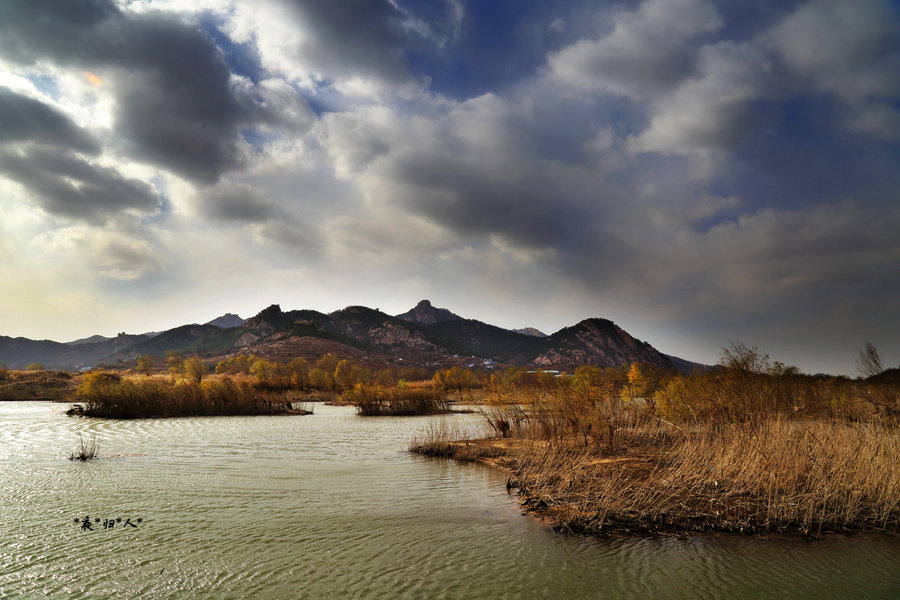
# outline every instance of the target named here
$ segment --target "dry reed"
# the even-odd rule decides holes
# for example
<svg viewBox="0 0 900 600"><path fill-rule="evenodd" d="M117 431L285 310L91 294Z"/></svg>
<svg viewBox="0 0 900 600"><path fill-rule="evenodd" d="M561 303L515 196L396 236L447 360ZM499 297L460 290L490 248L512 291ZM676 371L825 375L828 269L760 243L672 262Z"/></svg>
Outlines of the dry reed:
<svg viewBox="0 0 900 600"><path fill-rule="evenodd" d="M620 395L599 392L597 387L559 384L554 388L503 389L502 402L489 403L482 411L495 439L453 442L443 430L430 439L417 440L412 451L468 459L500 455L495 462L509 470L527 508L541 513L562 530L600 533L614 531L666 532L671 531L789 532L815 537L825 531L900 530L900 441L895 422L866 407L865 398L853 397L851 384L790 377L772 377L730 372L674 379L660 405L643 397L624 401Z"/></svg>
<svg viewBox="0 0 900 600"><path fill-rule="evenodd" d="M96 458L99 450L99 444L96 439L91 440L90 445L86 445L83 437L80 436L80 447L70 454L69 459L71 462L76 460L84 462Z"/></svg>

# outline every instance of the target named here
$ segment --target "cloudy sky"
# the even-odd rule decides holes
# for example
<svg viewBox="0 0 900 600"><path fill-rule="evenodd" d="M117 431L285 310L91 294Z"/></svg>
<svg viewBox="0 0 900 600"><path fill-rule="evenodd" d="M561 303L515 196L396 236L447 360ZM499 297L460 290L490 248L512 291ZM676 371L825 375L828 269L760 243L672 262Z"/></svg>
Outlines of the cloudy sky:
<svg viewBox="0 0 900 600"><path fill-rule="evenodd" d="M424 297L465 316L508 327L532 326L551 332L591 316L606 317L665 352L712 363L730 340L745 342L803 370L855 374L855 354L868 338L892 367L900 361L900 8L890 0L553 0L3 0L0 4L0 334L65 341L94 334L135 333L208 320L227 311L251 316L269 304L329 311L357 303L399 314Z"/></svg>

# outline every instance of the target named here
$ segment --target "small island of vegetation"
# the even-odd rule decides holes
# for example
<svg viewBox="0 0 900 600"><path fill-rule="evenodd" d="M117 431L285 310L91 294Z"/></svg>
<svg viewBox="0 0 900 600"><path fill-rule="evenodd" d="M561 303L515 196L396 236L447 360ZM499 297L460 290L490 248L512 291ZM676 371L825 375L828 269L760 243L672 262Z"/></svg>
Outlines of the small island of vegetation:
<svg viewBox="0 0 900 600"><path fill-rule="evenodd" d="M407 384L405 378L426 379L429 371L419 368L387 368L375 371L329 354L319 358L311 368L303 357L286 362L271 361L254 355L241 354L219 361L214 374L206 375L207 367L198 356L184 357L179 352L168 352L165 372L158 372L151 356L137 358L135 369L125 372L99 370L81 375L71 399L76 403L68 414L121 419L185 416L300 414L309 414L307 410L294 407L299 401L322 400L330 403L354 405L361 416L401 416L449 413L445 390L433 386L430 380Z"/></svg>

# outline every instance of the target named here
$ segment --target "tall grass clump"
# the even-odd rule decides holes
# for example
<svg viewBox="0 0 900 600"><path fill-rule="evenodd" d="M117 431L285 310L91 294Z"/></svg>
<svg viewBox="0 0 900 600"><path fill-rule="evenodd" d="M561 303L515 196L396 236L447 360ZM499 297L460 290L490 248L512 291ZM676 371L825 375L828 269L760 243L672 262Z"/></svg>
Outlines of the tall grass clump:
<svg viewBox="0 0 900 600"><path fill-rule="evenodd" d="M387 387L371 383L358 383L353 388L345 391L340 398L346 403L352 404L356 407L358 416L403 416L436 414L449 412L449 404L441 391L433 389L401 386L393 387Z"/></svg>
<svg viewBox="0 0 900 600"><path fill-rule="evenodd" d="M99 444L95 438L91 440L90 445L86 445L84 439L80 435L80 447L70 454L69 459L71 462L76 460L84 462L96 458L99 450Z"/></svg>
<svg viewBox="0 0 900 600"><path fill-rule="evenodd" d="M115 373L100 372L87 375L77 389L75 399L83 405L81 415L127 419L131 418L255 414L273 414L287 411L290 407L283 394L263 391L256 388L251 378L219 376L205 378L200 384L195 381L173 380L167 376L154 376L122 377Z"/></svg>

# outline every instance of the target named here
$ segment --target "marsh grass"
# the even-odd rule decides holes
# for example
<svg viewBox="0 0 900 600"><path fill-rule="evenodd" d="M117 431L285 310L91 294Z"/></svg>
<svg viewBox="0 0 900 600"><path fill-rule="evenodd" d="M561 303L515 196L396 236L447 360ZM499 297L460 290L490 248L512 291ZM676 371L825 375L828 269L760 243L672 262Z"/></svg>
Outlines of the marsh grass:
<svg viewBox="0 0 900 600"><path fill-rule="evenodd" d="M76 391L76 399L83 407L81 415L124 419L156 417L234 415L276 414L290 410L290 404L284 394L260 390L255 387L255 380L249 377L233 376L213 376L205 378L201 383L182 380L174 380L168 376L133 376L123 377L113 373L101 372L88 374Z"/></svg>
<svg viewBox="0 0 900 600"><path fill-rule="evenodd" d="M460 461L472 461L480 459L497 457L503 455L502 450L476 442L489 434L485 427L465 428L445 418L429 423L422 434L414 436L409 445L409 451L427 456L453 458Z"/></svg>
<svg viewBox="0 0 900 600"><path fill-rule="evenodd" d="M76 460L84 462L96 458L99 450L99 443L95 438L91 440L90 445L86 445L82 436L80 436L80 447L74 452L70 454L69 459L71 462Z"/></svg>
<svg viewBox="0 0 900 600"><path fill-rule="evenodd" d="M519 488L524 507L543 514L561 530L599 533L612 531L667 532L715 530L744 533L787 532L814 538L826 531L880 530L900 531L900 440L895 422L868 408L865 399L854 398L846 384L835 385L831 397L819 381L767 379L763 392L778 396L758 403L760 389L741 390L739 378L702 376L679 387L680 393L693 390L699 400L693 404L687 394L678 398L677 411L662 412L657 404L644 399L624 400L618 395L598 392L597 388L560 385L554 389L524 388L504 391L501 402L487 403L482 412L492 440L453 440L450 430L435 430L409 447L413 452L471 460L487 457L512 473L511 484ZM761 379L747 376L745 385L758 384Z"/></svg>
<svg viewBox="0 0 900 600"><path fill-rule="evenodd" d="M737 424L719 432L637 428L620 437L616 452L600 452L576 439L511 446L504 459L528 497L544 501L557 525L574 531L635 530L639 531L716 530L743 532L795 532L814 538L822 532L862 529L900 530L900 471L896 460L900 453L896 431L865 423L794 422L774 419L749 432Z"/></svg>

